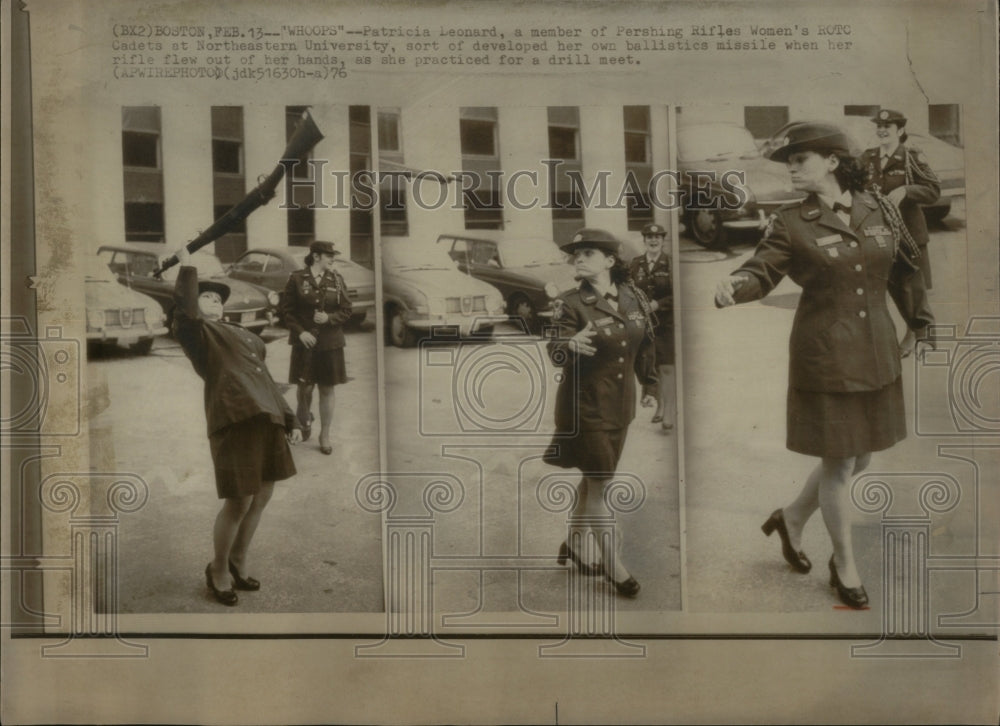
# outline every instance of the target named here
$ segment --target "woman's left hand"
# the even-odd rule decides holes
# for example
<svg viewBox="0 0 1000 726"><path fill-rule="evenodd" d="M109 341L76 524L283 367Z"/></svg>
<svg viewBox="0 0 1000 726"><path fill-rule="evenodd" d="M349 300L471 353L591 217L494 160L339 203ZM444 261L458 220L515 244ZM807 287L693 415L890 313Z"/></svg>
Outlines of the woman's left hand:
<svg viewBox="0 0 1000 726"><path fill-rule="evenodd" d="M901 186L892 190L885 195L897 208L906 196L906 191L905 187Z"/></svg>
<svg viewBox="0 0 1000 726"><path fill-rule="evenodd" d="M330 317L327 313L317 310L314 314L313 318L313 322L320 325L325 324L329 321Z"/></svg>
<svg viewBox="0 0 1000 726"><path fill-rule="evenodd" d="M294 446L302 441L302 435L300 429L294 428L287 435L287 439L289 444Z"/></svg>
<svg viewBox="0 0 1000 726"><path fill-rule="evenodd" d="M642 407L647 408L655 406L657 402L655 396L647 394L642 397L640 404Z"/></svg>

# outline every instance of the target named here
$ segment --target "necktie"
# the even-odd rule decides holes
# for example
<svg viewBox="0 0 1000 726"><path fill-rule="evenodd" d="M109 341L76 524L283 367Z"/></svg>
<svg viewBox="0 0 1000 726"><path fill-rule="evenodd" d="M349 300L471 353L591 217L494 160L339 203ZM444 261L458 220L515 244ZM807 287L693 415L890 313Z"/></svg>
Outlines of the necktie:
<svg viewBox="0 0 1000 726"><path fill-rule="evenodd" d="M851 210L851 206L836 202L833 206L833 211L838 212L842 212L850 216Z"/></svg>
<svg viewBox="0 0 1000 726"><path fill-rule="evenodd" d="M604 298L609 301L617 303L619 299L618 294L613 294L609 292L604 294Z"/></svg>
<svg viewBox="0 0 1000 726"><path fill-rule="evenodd" d="M889 158L888 155L881 155L880 158L880 168L883 169L886 167Z"/></svg>

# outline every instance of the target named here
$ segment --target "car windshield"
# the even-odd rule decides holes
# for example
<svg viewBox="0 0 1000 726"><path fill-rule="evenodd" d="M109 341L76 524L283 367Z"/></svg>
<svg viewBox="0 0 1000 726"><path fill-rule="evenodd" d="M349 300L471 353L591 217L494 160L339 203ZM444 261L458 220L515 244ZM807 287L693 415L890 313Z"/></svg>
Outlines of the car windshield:
<svg viewBox="0 0 1000 726"><path fill-rule="evenodd" d="M720 161L732 159L751 159L760 157L760 153L750 132L743 127L727 124L706 124L702 125L681 126L678 130L678 156L681 161Z"/></svg>
<svg viewBox="0 0 1000 726"><path fill-rule="evenodd" d="M88 260L86 272L86 279L94 281L117 283L116 277L108 265L108 259L96 256Z"/></svg>
<svg viewBox="0 0 1000 726"><path fill-rule="evenodd" d="M386 269L405 270L455 270L455 263L449 256L446 250L438 246L421 244L409 239L382 240L382 259L383 265Z"/></svg>
<svg viewBox="0 0 1000 726"><path fill-rule="evenodd" d="M507 240L499 245L504 264L509 267L528 266L538 266L548 264L564 264L566 260L564 255L553 241L542 239Z"/></svg>

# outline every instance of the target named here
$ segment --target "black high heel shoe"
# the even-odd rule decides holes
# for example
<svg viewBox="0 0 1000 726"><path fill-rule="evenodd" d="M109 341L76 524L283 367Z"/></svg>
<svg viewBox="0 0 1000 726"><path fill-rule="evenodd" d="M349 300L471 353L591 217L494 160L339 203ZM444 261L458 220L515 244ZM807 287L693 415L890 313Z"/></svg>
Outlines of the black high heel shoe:
<svg viewBox="0 0 1000 726"><path fill-rule="evenodd" d="M809 572L812 566L810 561L803 551L797 551L792 547L783 515L783 509L776 509L761 528L765 535L770 536L776 529L780 537L783 557L792 567L796 571L804 574Z"/></svg>
<svg viewBox="0 0 1000 726"><path fill-rule="evenodd" d="M609 573L605 572L606 577L614 586L619 595L630 598L635 598L640 591L641 587L635 578L631 576L624 581L620 582L614 580Z"/></svg>
<svg viewBox="0 0 1000 726"><path fill-rule="evenodd" d="M238 602L238 597L236 593L233 589L225 590L220 590L215 587L211 573L211 562L206 567L205 573L206 577L206 582L209 589L213 594L216 600L220 603L227 606L235 606Z"/></svg>
<svg viewBox="0 0 1000 726"><path fill-rule="evenodd" d="M848 588L843 585L839 578L832 555L829 562L830 578L830 585L836 588L840 600L846 605L854 609L861 609L867 606L869 601L867 594L863 586L852 588Z"/></svg>
<svg viewBox="0 0 1000 726"><path fill-rule="evenodd" d="M568 543L564 541L560 546L557 562L560 565L565 565L568 557L576 566L582 575L589 576L596 576L601 573L602 569L600 566L583 562L573 550L569 547Z"/></svg>
<svg viewBox="0 0 1000 726"><path fill-rule="evenodd" d="M236 589L248 591L255 591L259 590L261 585L259 581L252 577L244 578L240 576L237 568L230 559L228 563L229 571L233 578L234 584Z"/></svg>

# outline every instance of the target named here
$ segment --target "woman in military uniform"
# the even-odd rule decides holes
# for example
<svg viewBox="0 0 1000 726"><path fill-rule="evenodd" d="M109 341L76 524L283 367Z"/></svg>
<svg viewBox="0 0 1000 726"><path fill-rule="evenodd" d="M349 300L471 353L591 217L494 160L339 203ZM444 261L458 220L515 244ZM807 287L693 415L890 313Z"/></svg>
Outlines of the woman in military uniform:
<svg viewBox="0 0 1000 726"><path fill-rule="evenodd" d="M247 551L272 492L275 481L287 479L297 473L287 444L300 441L298 422L264 364L266 349L259 336L239 326L222 321L223 304L229 295L229 286L213 281L198 281L197 268L187 265L189 254L185 248L176 253L181 266L175 286L174 334L199 376L204 380L204 401L218 497L224 501L213 528L214 557L205 570L207 586L220 603L233 607L239 599L230 582L230 576L239 590L258 590L261 582L246 575Z"/></svg>
<svg viewBox="0 0 1000 726"><path fill-rule="evenodd" d="M629 269L634 283L648 298L651 310L655 313L655 352L659 386L658 400L652 423L660 423L663 431L667 431L673 428L672 416L669 411L669 403L673 378L672 371L675 362L671 265L669 255L664 249L666 230L660 224L651 223L644 226L642 233L646 252L632 259Z"/></svg>
<svg viewBox="0 0 1000 726"><path fill-rule="evenodd" d="M798 572L807 573L812 565L800 546L802 529L819 507L834 547L829 564L830 580L842 602L853 608L864 607L868 599L857 570L852 545L850 483L869 464L871 452L888 449L906 436L900 356L895 328L886 304L887 283L890 279L904 286L912 276L916 245L907 234L895 206L885 198L864 192L865 170L849 153L849 140L837 126L801 122L790 127L782 145L771 152L771 159L787 163L794 188L809 193L803 201L778 209L752 258L717 286L715 300L718 307L755 300L769 294L786 274L803 288L791 331L789 386L787 404L787 448L821 458L796 499L782 509L776 509L762 527L766 535L778 530L785 559Z"/></svg>
<svg viewBox="0 0 1000 726"><path fill-rule="evenodd" d="M303 439L309 439L313 419L311 408L314 385L318 385L320 422L319 446L322 454L331 455L330 429L334 418L335 386L348 381L344 354L345 340L343 326L351 316L352 307L343 278L334 268L335 257L338 253L330 241L313 241L305 261L305 268L291 273L282 298L282 315L289 332L288 342L292 347L288 381L297 384L297 416L303 428Z"/></svg>
<svg viewBox="0 0 1000 726"><path fill-rule="evenodd" d="M630 281L628 270L619 257L620 243L610 233L596 229L581 229L568 244L561 245L562 250L572 256L580 286L558 297L553 321L558 333L548 344L550 359L564 374L557 390L555 409L555 435L545 461L564 468L580 468L582 475L571 519L571 540L562 544L559 555L560 565L570 558L584 574L597 574L602 571L622 596L635 597L641 586L621 562L622 531L617 527L613 543L598 537L604 567L584 563L577 551L590 535L586 519L611 516L604 499L604 489L615 473L630 424L635 414L636 376L643 387L642 406L654 405L657 386L653 346L654 336L649 303Z"/></svg>
<svg viewBox="0 0 1000 726"><path fill-rule="evenodd" d="M907 230L920 249L919 274L914 277L909 288L890 285L889 293L902 307L913 308L912 301L899 298L915 288L920 288L917 293L924 304L916 310L912 320L907 320L908 329L901 344L903 357L912 352L918 339L926 338L929 324L935 321L927 300L926 291L932 288L930 260L927 250L929 235L925 218L921 205L933 204L940 196L940 184L920 150L907 145L906 117L898 111L882 109L871 120L876 126L880 146L866 150L860 159L868 174L867 188L871 191L881 192L898 207Z"/></svg>

